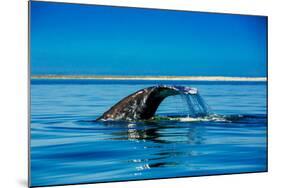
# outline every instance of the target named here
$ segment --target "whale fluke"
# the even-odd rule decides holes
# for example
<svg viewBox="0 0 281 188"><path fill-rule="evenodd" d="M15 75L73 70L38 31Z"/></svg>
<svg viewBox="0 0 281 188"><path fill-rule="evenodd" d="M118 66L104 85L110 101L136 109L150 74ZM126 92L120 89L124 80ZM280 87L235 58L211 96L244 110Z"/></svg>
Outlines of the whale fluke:
<svg viewBox="0 0 281 188"><path fill-rule="evenodd" d="M128 121L147 120L154 116L155 113L161 102L167 97L175 95L195 96L195 95L199 97L196 102L197 108L189 107L191 112L194 113L199 110L198 114L202 114L207 113L207 109L206 105L202 102L202 98L200 97L196 88L185 87L181 86L176 86L158 85L160 86L155 86L142 89L126 97L113 106L101 116L96 120L111 120ZM186 101L188 105L194 105L192 98L186 97Z"/></svg>

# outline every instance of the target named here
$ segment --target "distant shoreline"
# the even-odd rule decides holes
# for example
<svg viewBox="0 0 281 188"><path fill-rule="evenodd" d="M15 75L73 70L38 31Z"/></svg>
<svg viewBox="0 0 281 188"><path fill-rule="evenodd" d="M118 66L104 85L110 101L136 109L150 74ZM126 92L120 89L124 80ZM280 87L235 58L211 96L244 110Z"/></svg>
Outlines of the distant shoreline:
<svg viewBox="0 0 281 188"><path fill-rule="evenodd" d="M267 77L234 77L214 76L106 76L86 75L35 75L30 77L32 78L30 79L66 79L64 80L72 79L76 79L101 80L159 80L184 81L267 81Z"/></svg>

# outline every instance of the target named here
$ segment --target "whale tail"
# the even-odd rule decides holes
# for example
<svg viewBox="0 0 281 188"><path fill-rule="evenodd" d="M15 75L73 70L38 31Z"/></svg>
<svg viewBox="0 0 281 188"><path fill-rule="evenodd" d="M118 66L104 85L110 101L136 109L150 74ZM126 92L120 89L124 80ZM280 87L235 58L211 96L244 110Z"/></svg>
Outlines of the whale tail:
<svg viewBox="0 0 281 188"><path fill-rule="evenodd" d="M126 97L113 106L101 116L96 120L109 120L130 121L145 120L149 119L153 117L157 109L163 100L167 97L176 95L180 95L185 102L188 109L188 114L186 115L193 117L204 116L208 115L209 111L207 104L206 104L196 88L185 87L181 86L174 86L158 85L160 86L155 86L142 89Z"/></svg>

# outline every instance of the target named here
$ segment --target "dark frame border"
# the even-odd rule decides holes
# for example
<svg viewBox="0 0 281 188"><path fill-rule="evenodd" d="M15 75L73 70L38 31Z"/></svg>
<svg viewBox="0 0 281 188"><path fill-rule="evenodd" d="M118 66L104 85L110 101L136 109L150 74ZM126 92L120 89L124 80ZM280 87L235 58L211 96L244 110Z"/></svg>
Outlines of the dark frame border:
<svg viewBox="0 0 281 188"><path fill-rule="evenodd" d="M28 62L27 66L28 72L28 79L27 83L28 89L28 96L27 100L28 104L28 159L28 187L32 188L35 187L47 187L62 186L75 185L98 184L102 183L127 182L150 180L174 179L181 178L202 177L213 176L234 175L243 174L264 173L268 172L268 162L269 150L268 145L269 147L268 140L268 114L269 116L268 109L268 85L269 87L268 78L268 19L269 17L265 15L243 14L233 13L224 13L216 12L200 11L184 10L180 10L160 8L151 8L117 5L110 5L81 3L65 2L48 1L32 0L28 0L28 46L27 44L28 50ZM31 16L30 18L31 12L31 2L36 2L58 4L69 4L87 6L99 6L106 7L125 8L138 9L155 10L185 12L203 13L216 14L228 15L247 16L258 16L266 18L266 110L267 114L266 131L266 171L255 171L231 173L218 173L202 175L186 176L165 177L161 178L150 178L130 180L124 180L102 181L81 183L65 184L42 185L36 186L31 186L31 155L30 151L31 141L31 109L31 66L30 60L31 54L30 46L31 42Z"/></svg>

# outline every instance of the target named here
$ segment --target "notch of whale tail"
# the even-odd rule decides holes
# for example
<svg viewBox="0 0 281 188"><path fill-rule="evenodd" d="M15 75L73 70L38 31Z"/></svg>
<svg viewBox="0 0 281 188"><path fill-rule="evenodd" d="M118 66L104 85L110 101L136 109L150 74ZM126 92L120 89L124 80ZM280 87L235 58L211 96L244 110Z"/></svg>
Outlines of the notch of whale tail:
<svg viewBox="0 0 281 188"><path fill-rule="evenodd" d="M158 86L154 86L142 89L126 97L121 100L107 111L101 116L96 120L107 121L105 120L118 121L131 121L146 120L151 119L154 115L157 109L163 100L167 97L177 95L181 95L186 104L188 112L187 117L200 117L208 115L209 111L208 107L201 96L196 88L185 87L183 86L174 86L160 85Z"/></svg>

